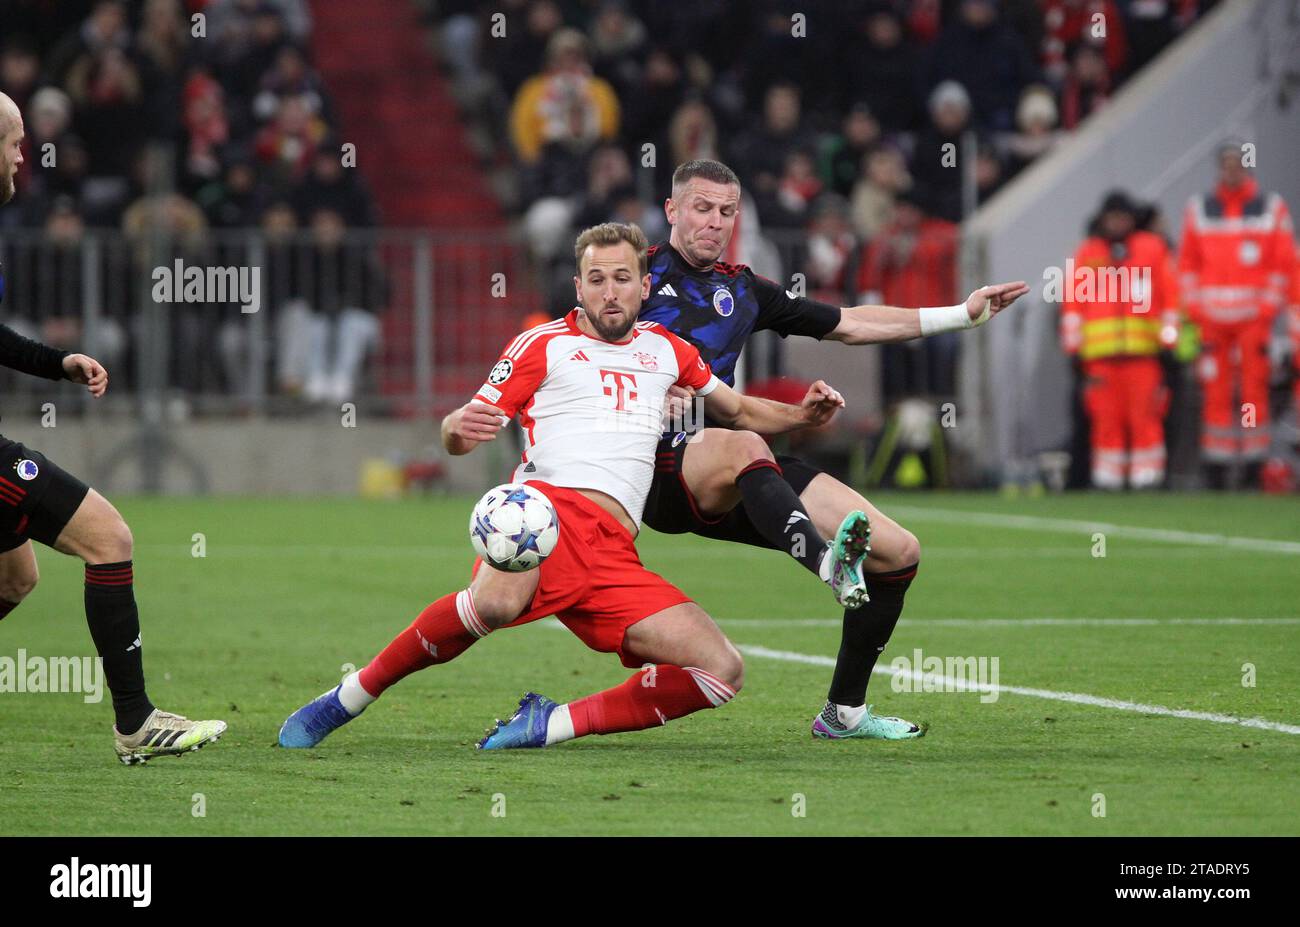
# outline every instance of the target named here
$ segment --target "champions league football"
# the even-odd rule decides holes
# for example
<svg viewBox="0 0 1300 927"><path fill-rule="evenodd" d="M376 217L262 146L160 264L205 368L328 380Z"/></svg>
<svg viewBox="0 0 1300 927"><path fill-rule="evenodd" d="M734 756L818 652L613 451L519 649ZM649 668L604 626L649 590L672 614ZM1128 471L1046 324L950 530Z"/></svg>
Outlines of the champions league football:
<svg viewBox="0 0 1300 927"><path fill-rule="evenodd" d="M548 498L536 488L521 484L504 484L494 488L484 495L475 506L470 518L469 535L474 550L490 567L507 572L523 572L537 568L557 546L560 531L556 511Z"/></svg>

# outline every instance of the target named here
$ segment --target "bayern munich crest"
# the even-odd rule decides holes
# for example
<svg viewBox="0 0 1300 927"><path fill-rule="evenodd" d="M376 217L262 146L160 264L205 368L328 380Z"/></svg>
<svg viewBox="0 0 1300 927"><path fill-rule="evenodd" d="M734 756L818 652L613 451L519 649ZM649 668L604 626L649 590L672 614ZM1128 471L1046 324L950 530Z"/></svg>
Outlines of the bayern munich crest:
<svg viewBox="0 0 1300 927"><path fill-rule="evenodd" d="M715 311L720 315L724 317L729 317L733 312L735 307L734 297L726 287L717 289L714 293L712 301Z"/></svg>
<svg viewBox="0 0 1300 927"><path fill-rule="evenodd" d="M18 476L22 479L28 481L35 479L39 473L38 465L33 461L29 459L20 459L14 465Z"/></svg>
<svg viewBox="0 0 1300 927"><path fill-rule="evenodd" d="M634 356L646 370L654 372L658 369L658 363L656 357L646 352L634 352Z"/></svg>

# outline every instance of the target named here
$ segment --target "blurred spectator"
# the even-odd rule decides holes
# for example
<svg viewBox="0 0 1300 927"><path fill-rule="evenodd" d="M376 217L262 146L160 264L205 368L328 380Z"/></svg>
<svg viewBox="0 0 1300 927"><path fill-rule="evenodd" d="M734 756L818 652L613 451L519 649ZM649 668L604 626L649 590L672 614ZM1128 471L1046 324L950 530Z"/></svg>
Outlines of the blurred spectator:
<svg viewBox="0 0 1300 927"><path fill-rule="evenodd" d="M341 216L350 228L363 228L373 226L375 219L371 197L363 180L355 169L345 168L343 164L342 143L337 137L329 137L316 149L309 173L293 192L293 202L300 216L309 216L321 209L329 209Z"/></svg>
<svg viewBox="0 0 1300 927"><path fill-rule="evenodd" d="M821 145L819 163L819 173L824 183L832 190L842 196L850 195L859 173L865 154L879 142L881 133L880 126L866 103L857 103L845 114L840 133L827 136Z"/></svg>
<svg viewBox="0 0 1300 927"><path fill-rule="evenodd" d="M642 74L625 97L623 133L637 151L646 141L654 144L661 151L667 143L667 133L673 113L679 108L688 91L688 83L683 69L675 57L663 48L654 48L648 56ZM673 166L663 165L670 177Z"/></svg>
<svg viewBox="0 0 1300 927"><path fill-rule="evenodd" d="M219 181L208 184L196 194L196 201L204 210L212 227L228 229L248 228L257 226L260 210L260 197L256 171L247 158L233 158Z"/></svg>
<svg viewBox="0 0 1300 927"><path fill-rule="evenodd" d="M1057 105L1051 92L1044 85L1031 85L1024 90L1017 107L1016 124L1017 131L1005 137L1008 176L1014 176L1035 160L1049 152L1059 144L1064 135L1056 129L1058 117Z"/></svg>
<svg viewBox="0 0 1300 927"><path fill-rule="evenodd" d="M508 21L519 22L519 10L524 9L524 28L509 28L504 37L486 43L490 70L497 77L506 96L513 99L526 81L544 68L547 60L548 44L554 33L565 25L559 6L552 0L511 0L504 4Z"/></svg>
<svg viewBox="0 0 1300 927"><path fill-rule="evenodd" d="M892 131L910 131L917 127L920 110L910 89L916 85L918 49L907 41L899 15L892 7L883 6L875 9L862 23L860 41L857 35L847 45L847 93L851 99L864 101L884 129Z"/></svg>
<svg viewBox="0 0 1300 927"><path fill-rule="evenodd" d="M182 105L180 88L189 58L189 29L180 0L146 0L139 30L134 43L134 56L140 68L145 89L144 107L151 136L156 138L173 139L179 136Z"/></svg>
<svg viewBox="0 0 1300 927"><path fill-rule="evenodd" d="M14 101L22 112L27 112L28 103L40 77L40 61L36 48L26 36L15 36L6 40L0 50L0 86Z"/></svg>
<svg viewBox="0 0 1300 927"><path fill-rule="evenodd" d="M307 99L297 96L289 96L282 99L275 121L257 133L254 153L278 182L288 184L296 183L304 177L327 130L324 121L314 114Z"/></svg>
<svg viewBox="0 0 1300 927"><path fill-rule="evenodd" d="M613 212L615 195L633 183L633 174L627 154L617 145L607 144L601 146L593 153L588 166L588 177L585 195L575 209L572 225L579 229L607 221Z"/></svg>
<svg viewBox="0 0 1300 927"><path fill-rule="evenodd" d="M996 130L1008 130L1012 127L1015 108L1022 87L1036 79L1036 72L1021 38L1007 25L999 21L998 7L994 0L960 0L957 19L946 27L931 49L926 86L932 88L948 80L958 81L968 92L980 125Z"/></svg>
<svg viewBox="0 0 1300 927"><path fill-rule="evenodd" d="M1044 26L1040 60L1044 75L1055 87L1061 87L1069 70L1067 51L1080 41L1101 49L1110 74L1117 75L1124 73L1127 54L1127 45L1125 37L1125 20L1114 0L1040 0L1042 21ZM1129 6L1141 6L1138 2Z"/></svg>
<svg viewBox="0 0 1300 927"><path fill-rule="evenodd" d="M631 101L626 94L640 83L647 36L645 26L632 14L624 0L603 0L593 16L589 30L589 35L593 72L605 79L618 90L620 98ZM665 50L659 49L660 54L667 54Z"/></svg>
<svg viewBox="0 0 1300 927"><path fill-rule="evenodd" d="M536 163L548 144L585 151L598 141L615 138L619 124L619 102L608 82L591 74L585 37L575 30L563 29L556 32L548 43L546 70L526 81L516 96L510 112L511 137L518 155L525 163Z"/></svg>
<svg viewBox="0 0 1300 927"><path fill-rule="evenodd" d="M47 61L47 74L56 84L64 84L71 70L79 64L85 70L87 61L108 51L127 52L132 45L125 4L116 0L99 0L79 29L67 35L50 51Z"/></svg>
<svg viewBox="0 0 1300 927"><path fill-rule="evenodd" d="M299 97L313 114L325 116L325 98L323 86L319 76L308 63L305 52L297 46L286 44L277 49L273 65L260 79L258 92L252 101L252 112L257 119L263 122L275 115L284 99L291 96Z"/></svg>
<svg viewBox="0 0 1300 927"><path fill-rule="evenodd" d="M850 219L849 204L841 195L825 192L813 205L813 215L807 229L807 255L806 260L809 297L834 305L848 304L853 294L847 293L851 273L855 262L858 245Z"/></svg>
<svg viewBox="0 0 1300 927"><path fill-rule="evenodd" d="M306 277L298 281L297 297L286 304L276 323L281 350L280 383L290 393L300 392L309 401L338 403L355 397L363 363L379 342L379 325L374 313L387 302L386 286L379 268L366 246L345 241L346 227L342 216L329 208L317 210L310 219L311 241L306 247Z"/></svg>
<svg viewBox="0 0 1300 927"><path fill-rule="evenodd" d="M182 95L184 103L183 124L187 141L184 164L184 171L193 187L218 177L222 171L221 150L230 139L229 126L226 115L224 93L220 84L206 71L195 69L185 83Z"/></svg>
<svg viewBox="0 0 1300 927"><path fill-rule="evenodd" d="M668 132L670 158L659 158L657 166L663 171L665 180L670 177L676 165L698 158L718 159L718 128L712 112L706 103L698 99L692 99L683 103L671 117ZM665 190L668 186L668 182L660 182L659 187Z"/></svg>
<svg viewBox="0 0 1300 927"><path fill-rule="evenodd" d="M1062 90L1062 125L1066 130L1073 130L1085 119L1107 102L1111 89L1111 80L1105 60L1095 46L1087 43L1079 43L1072 51L1070 58L1070 70Z"/></svg>
<svg viewBox="0 0 1300 927"><path fill-rule="evenodd" d="M895 195L912 186L912 180L901 152L891 145L880 145L868 152L864 158L862 176L854 186L851 201L851 216L854 229L863 242L874 238L891 218Z"/></svg>
<svg viewBox="0 0 1300 927"><path fill-rule="evenodd" d="M963 218L961 157L963 133L971 126L971 101L962 85L954 81L946 81L935 88L929 99L930 123L919 135L911 162L911 173L930 195L930 206L936 216L948 221L958 222Z"/></svg>
<svg viewBox="0 0 1300 927"><path fill-rule="evenodd" d="M1125 5L1125 29L1130 45L1128 65L1130 73L1145 65L1176 37L1180 29L1187 25L1178 17L1178 7L1187 8L1189 4L1175 0L1141 0L1141 2L1130 2Z"/></svg>
<svg viewBox="0 0 1300 927"><path fill-rule="evenodd" d="M138 70L122 49L114 46L78 57L67 71L66 89L74 105L75 123L86 145L93 174L97 176L116 176L125 174L134 155L144 144L146 132L143 85Z"/></svg>
<svg viewBox="0 0 1300 927"><path fill-rule="evenodd" d="M1001 156L993 145L985 142L978 145L977 150L975 170L976 200L977 205L982 205L994 196L1004 184L1007 178L1006 169Z"/></svg>
<svg viewBox="0 0 1300 927"><path fill-rule="evenodd" d="M950 305L956 297L956 262L959 237L957 224L926 214L924 192L916 189L897 194L891 220L876 239L867 245L859 268L857 284L860 303L915 307ZM958 346L958 333L948 332L928 338L883 346L883 371L886 400L891 401L920 393L951 395L955 390L955 359Z"/></svg>
<svg viewBox="0 0 1300 927"><path fill-rule="evenodd" d="M763 117L759 125L744 132L735 140L731 154L731 165L757 199L775 197L781 177L786 171L789 158L796 150L812 150L815 146L815 137L803 127L801 109L801 90L792 83L776 83L769 88L764 98Z"/></svg>
<svg viewBox="0 0 1300 927"><path fill-rule="evenodd" d="M808 221L813 201L823 192L823 183L817 175L813 156L810 151L799 149L789 154L774 196L757 195L756 199L767 224L777 228L800 228Z"/></svg>

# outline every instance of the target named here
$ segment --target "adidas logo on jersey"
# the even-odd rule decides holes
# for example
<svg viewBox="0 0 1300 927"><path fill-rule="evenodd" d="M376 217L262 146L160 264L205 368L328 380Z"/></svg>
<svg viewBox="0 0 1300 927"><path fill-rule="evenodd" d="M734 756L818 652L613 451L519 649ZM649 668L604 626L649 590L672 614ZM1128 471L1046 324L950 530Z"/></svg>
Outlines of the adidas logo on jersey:
<svg viewBox="0 0 1300 927"><path fill-rule="evenodd" d="M590 361L589 357L584 353L586 352L580 350L573 355L569 359L572 361Z"/></svg>
<svg viewBox="0 0 1300 927"><path fill-rule="evenodd" d="M676 298L678 294L670 284L666 284L657 291L658 295L662 295Z"/></svg>
<svg viewBox="0 0 1300 927"><path fill-rule="evenodd" d="M807 515L805 513L798 511L793 511L789 517L785 529L785 533L788 533L791 527L801 520L809 520Z"/></svg>

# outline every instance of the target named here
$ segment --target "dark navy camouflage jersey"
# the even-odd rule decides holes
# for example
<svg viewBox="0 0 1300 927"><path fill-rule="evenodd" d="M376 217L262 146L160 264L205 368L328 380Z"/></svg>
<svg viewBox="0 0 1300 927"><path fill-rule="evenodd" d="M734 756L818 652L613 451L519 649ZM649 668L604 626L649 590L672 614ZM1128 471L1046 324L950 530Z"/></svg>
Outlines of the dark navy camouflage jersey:
<svg viewBox="0 0 1300 927"><path fill-rule="evenodd" d="M803 297L795 297L778 284L756 274L746 266L717 262L707 271L691 267L665 240L649 248L650 295L641 308L639 320L655 321L695 345L716 376L730 386L734 386L736 361L752 332L772 329L783 337L793 334L822 339L840 324L841 308Z"/></svg>

